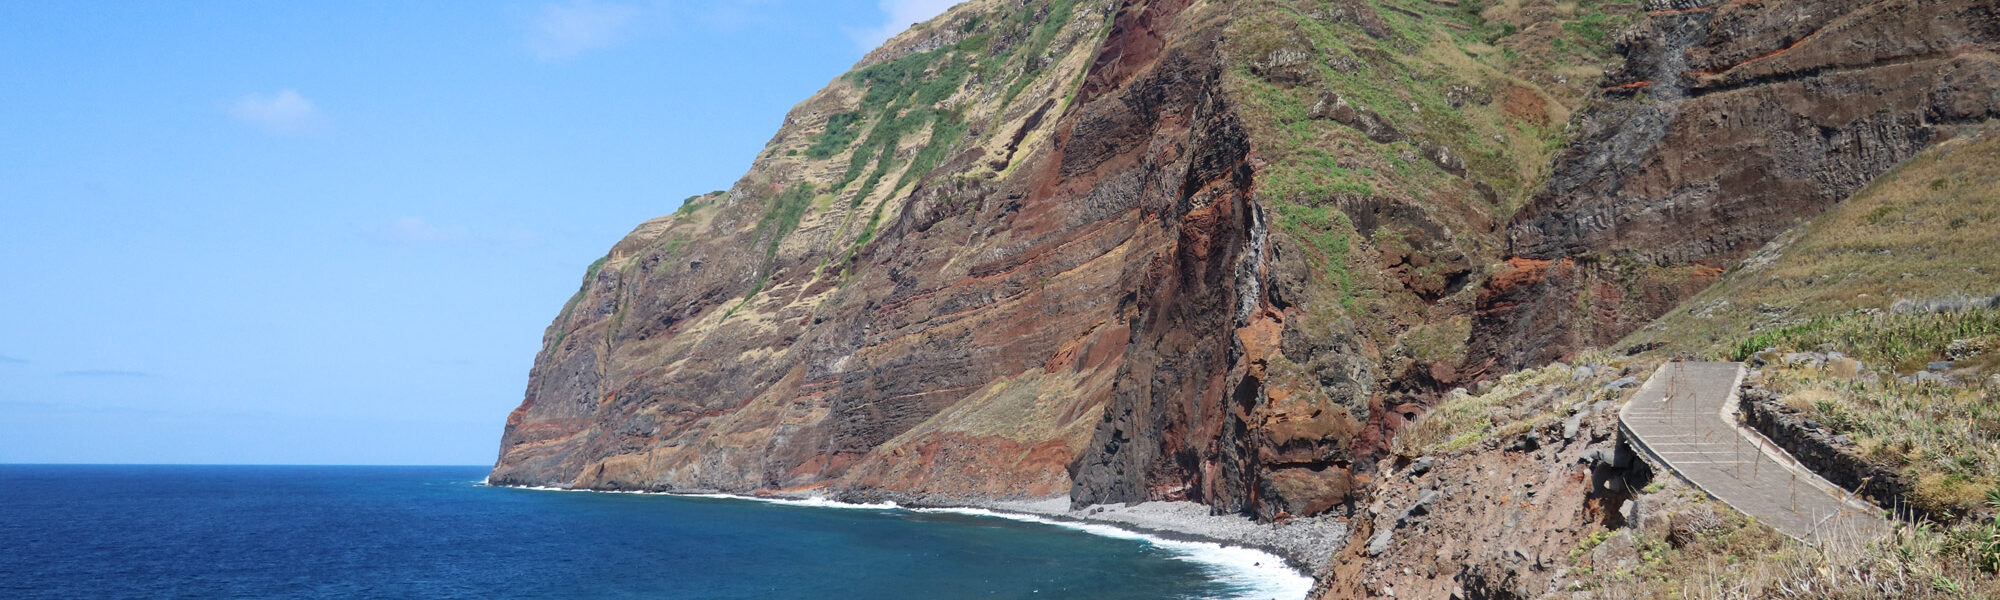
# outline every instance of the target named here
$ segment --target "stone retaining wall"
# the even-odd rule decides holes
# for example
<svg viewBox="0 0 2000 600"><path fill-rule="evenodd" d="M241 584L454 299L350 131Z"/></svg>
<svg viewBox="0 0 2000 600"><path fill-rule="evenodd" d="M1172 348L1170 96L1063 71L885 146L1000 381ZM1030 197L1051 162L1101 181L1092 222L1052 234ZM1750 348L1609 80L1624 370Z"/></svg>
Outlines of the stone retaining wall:
<svg viewBox="0 0 2000 600"><path fill-rule="evenodd" d="M1828 481L1860 495L1878 506L1889 508L1901 519L1921 518L1933 520L1938 516L1908 505L1903 500L1911 489L1900 473L1867 460L1845 436L1836 435L1822 425L1803 416L1781 402L1778 394L1752 384L1745 384L1738 395L1744 422L1788 452L1803 465Z"/></svg>

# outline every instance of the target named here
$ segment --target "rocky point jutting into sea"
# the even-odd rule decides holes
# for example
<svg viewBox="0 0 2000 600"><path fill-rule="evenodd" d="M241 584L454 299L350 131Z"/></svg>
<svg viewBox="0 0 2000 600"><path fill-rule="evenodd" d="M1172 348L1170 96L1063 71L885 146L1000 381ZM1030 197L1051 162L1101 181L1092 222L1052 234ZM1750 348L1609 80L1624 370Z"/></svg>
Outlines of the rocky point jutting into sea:
<svg viewBox="0 0 2000 600"><path fill-rule="evenodd" d="M1786 232L1805 226L1909 160L2000 115L2000 5L1988 0L1459 0L973 0L895 37L794 110L732 189L691 197L673 214L643 223L590 268L545 335L523 402L509 417L492 483L589 489L799 495L1002 508L1117 521L1126 504L1180 502L1216 517L1210 524L1126 523L1274 549L1317 577L1316 597L1518 598L1592 593L1609 573L1656 567L1634 549L1699 496L1627 452L1610 404L1681 348L1660 341L1604 351L1702 292ZM2000 269L1948 276L1990 294ZM1469 421L1484 427L1435 445L1417 441Z"/></svg>

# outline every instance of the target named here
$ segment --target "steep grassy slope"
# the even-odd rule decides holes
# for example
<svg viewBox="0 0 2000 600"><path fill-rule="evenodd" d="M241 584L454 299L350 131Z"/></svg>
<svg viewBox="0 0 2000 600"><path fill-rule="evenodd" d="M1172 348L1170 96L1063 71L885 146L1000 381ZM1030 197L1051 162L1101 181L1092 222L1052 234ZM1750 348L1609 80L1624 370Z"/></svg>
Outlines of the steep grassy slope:
<svg viewBox="0 0 2000 600"><path fill-rule="evenodd" d="M1495 230L1538 189L1565 140L1564 127L1592 90L1588 85L1614 57L1606 33L1633 18L1633 5L1614 2L1557 3L1529 1L1497 3L1266 1L1239 3L1230 28L1233 52L1242 57L1227 78L1257 142L1258 198L1271 212L1274 231L1310 256L1316 293L1305 312L1318 322L1349 321L1382 355L1385 381L1453 380L1463 353L1475 285L1504 249Z"/></svg>
<svg viewBox="0 0 2000 600"><path fill-rule="evenodd" d="M1651 346L1734 360L1745 334L1865 311L1905 311L1926 301L1963 297L1988 298L2000 293L2000 133L1990 125L1970 131L1902 165L1820 217L1777 238L1679 308L1628 336L1623 346ZM1906 359L1893 367L1905 374L1923 367Z"/></svg>
<svg viewBox="0 0 2000 600"><path fill-rule="evenodd" d="M1191 305L1174 320L1235 333L1206 343L1192 337L1143 360L1165 366L1173 357L1227 350L1219 382L1195 384L1145 368L1107 409L1091 445L1104 450L1081 457L1071 498L1080 503L1186 498L1207 501L1223 512L1251 512L1266 518L1352 511L1389 434L1437 393L1436 381L1453 379L1474 298L1468 287L1500 251L1495 227L1540 179L1571 107L1580 104L1588 88L1548 86L1529 77L1555 69L1547 60L1585 65L1608 55L1608 48L1554 52L1555 39L1583 48L1588 35L1564 25L1586 20L1600 23L1619 6L1514 3L1509 17L1527 24L1526 31L1489 19L1474 7L1423 2L1391 3L1262 0L1231 3L1223 14L1221 84L1250 144L1246 166L1254 176L1249 246L1232 282L1206 282L1240 290L1219 324L1210 305ZM1477 41L1481 55L1462 49Z"/></svg>
<svg viewBox="0 0 2000 600"><path fill-rule="evenodd" d="M946 215L1001 211L1027 194L1019 183L998 191L994 182L1032 156L1047 162L1058 116L1079 86L1111 19L1106 3L1059 0L1026 3L986 0L966 4L887 43L794 110L746 176L727 192L693 198L675 214L642 224L587 273L583 286L548 331L523 406L512 415L495 481L610 487L761 489L823 480L846 470L856 458L996 376L966 365L968 347L935 364L912 367L908 358L854 356L861 348L964 335L978 327L935 318L1007 299L1016 307L1033 306L1010 297L1061 276L1062 268L1025 264L1025 260L1063 246L1079 254L1115 252L1118 247L1026 232L945 256L920 270L978 284L915 288L881 242L946 245L914 239ZM1013 437L1028 443L1005 450L1029 482L994 477L991 489L1059 489L1064 460L1091 423L1079 413L1041 423ZM867 401L829 397L828 386L866 389ZM954 248L978 233L952 227ZM996 323L1024 318L1026 308L991 317ZM830 320L841 325L839 333L812 327ZM1056 320L1069 327L1094 315ZM1039 295L1049 302L1074 293Z"/></svg>

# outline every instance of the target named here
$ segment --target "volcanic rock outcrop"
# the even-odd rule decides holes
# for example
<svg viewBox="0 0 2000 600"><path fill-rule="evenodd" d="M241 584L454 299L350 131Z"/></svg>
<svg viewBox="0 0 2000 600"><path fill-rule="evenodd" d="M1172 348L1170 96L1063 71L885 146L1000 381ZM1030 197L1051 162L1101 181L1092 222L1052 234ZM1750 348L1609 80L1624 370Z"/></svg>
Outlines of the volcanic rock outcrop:
<svg viewBox="0 0 2000 600"><path fill-rule="evenodd" d="M1388 34L1369 4L1303 13L1283 2L989 0L970 3L896 38L793 112L749 174L729 191L690 198L676 214L644 223L589 270L581 288L548 330L523 403L510 417L492 482L600 489L790 491L948 498L1068 495L1080 503L1160 499L1200 501L1229 513L1307 515L1347 505L1387 433L1416 406L1396 392L1396 372L1424 369L1398 349L1406 333L1456 318L1469 306L1468 275L1499 246L1452 233L1489 231L1499 194L1480 175L1496 172L1511 192L1526 185L1513 162L1464 163L1485 130L1512 135L1556 109L1527 83L1496 72L1481 82L1535 96L1534 111L1491 123L1389 115L1395 96L1356 97L1378 131L1372 138L1339 119L1285 108L1327 94L1319 83L1368 69L1409 69L1383 50L1338 48L1321 25L1350 26L1361 41ZM1382 146L1354 162L1271 135L1287 128L1333 142ZM1428 77L1424 85L1492 99L1456 78ZM1267 78L1242 67L1251 56L1286 64ZM1428 41L1400 37L1378 42L1395 49ZM1446 97L1395 92L1425 104Z"/></svg>
<svg viewBox="0 0 2000 600"><path fill-rule="evenodd" d="M1272 354L1278 341L1265 270L1272 254L1263 209L1251 201L1250 138L1223 93L1218 8L1186 16L1186 1L1088 2L972 3L893 41L794 113L750 175L729 192L691 199L678 214L644 224L596 265L548 334L523 404L511 417L493 482L619 489L760 491L804 488L954 497L1077 494L1082 498L1189 498L1247 507L1256 459L1243 418L1258 376L1231 375L1233 366ZM1344 433L1365 417L1342 410L1336 418L1286 424L1287 439ZM1226 383L1242 388L1230 403L1207 402ZM1247 351L1231 345L1245 335L1255 338Z"/></svg>
<svg viewBox="0 0 2000 600"><path fill-rule="evenodd" d="M1984 0L1653 0L1647 21L1620 41L1625 63L1603 79L1604 96L1578 117L1576 134L1545 187L1509 224L1507 266L1488 280L1481 294L1467 372L1491 376L1555 360L1584 347L1608 345L1679 304L1773 237L1865 187L1876 176L1963 128L2000 115L2000 5Z"/></svg>

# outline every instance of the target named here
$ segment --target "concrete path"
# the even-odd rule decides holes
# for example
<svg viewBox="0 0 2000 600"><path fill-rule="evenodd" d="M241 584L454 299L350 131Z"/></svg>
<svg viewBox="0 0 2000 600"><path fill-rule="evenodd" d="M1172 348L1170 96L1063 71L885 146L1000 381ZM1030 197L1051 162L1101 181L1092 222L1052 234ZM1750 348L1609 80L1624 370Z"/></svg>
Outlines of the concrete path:
<svg viewBox="0 0 2000 600"><path fill-rule="evenodd" d="M1838 538L1861 540L1890 531L1891 525L1882 517L1883 511L1831 484L1799 465L1789 454L1749 428L1739 425L1737 392L1745 371L1740 363L1678 362L1662 366L1619 412L1620 424L1638 451L1650 455L1716 499L1799 540L1813 544Z"/></svg>

